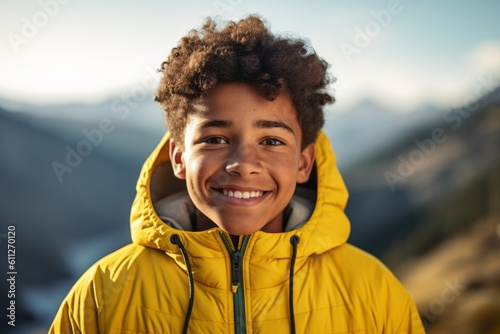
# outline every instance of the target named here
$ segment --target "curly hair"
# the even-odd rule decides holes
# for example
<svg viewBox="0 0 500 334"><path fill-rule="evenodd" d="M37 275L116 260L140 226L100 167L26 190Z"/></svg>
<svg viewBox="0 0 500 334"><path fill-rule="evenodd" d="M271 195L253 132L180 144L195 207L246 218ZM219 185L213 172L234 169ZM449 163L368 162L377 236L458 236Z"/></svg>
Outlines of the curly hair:
<svg viewBox="0 0 500 334"><path fill-rule="evenodd" d="M303 40L279 37L272 34L258 16L250 16L237 22L229 22L220 29L212 18L208 18L200 31L192 30L181 39L177 47L173 48L167 60L161 66L163 77L155 97L166 112L167 125L174 141L179 144L183 143L183 137L189 113L193 111L193 106L199 98L211 92L219 83L242 82L249 84L271 102L281 93L289 93L293 101L302 130L302 148L313 142L324 123L323 105L334 102L334 97L327 92L327 87L331 80L327 73L328 63L321 59Z"/></svg>

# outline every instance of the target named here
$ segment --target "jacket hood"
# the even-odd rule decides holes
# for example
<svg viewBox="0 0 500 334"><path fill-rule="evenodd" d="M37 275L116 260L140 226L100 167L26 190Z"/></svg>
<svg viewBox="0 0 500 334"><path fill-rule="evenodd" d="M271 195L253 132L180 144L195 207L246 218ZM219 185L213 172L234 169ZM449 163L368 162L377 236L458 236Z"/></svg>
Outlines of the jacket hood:
<svg viewBox="0 0 500 334"><path fill-rule="evenodd" d="M172 235L178 234L191 256L207 259L220 257L220 250L224 246L219 236L220 228L214 228L204 231L186 231L175 217L183 211L189 213L191 209L186 201L180 200L181 194L186 192L185 181L177 179L173 173L169 156L169 143L170 135L168 131L143 165L136 187L136 196L131 209L131 232L133 242L143 246L160 249L178 260L180 255L179 248L171 242ZM346 243L350 232L350 224L344 212L348 196L347 190L336 166L336 160L328 139L321 131L316 141L316 160L311 177L307 183L298 185L296 193L305 192L315 193L315 203L311 212L304 216L300 201L295 205L299 207L295 218L304 220L297 228L281 233L269 233L258 231L250 237L254 256L265 258L290 258L290 237L296 234L300 239L300 245L297 256L301 257L322 253ZM174 203L167 212L160 215L155 207L163 199L168 198Z"/></svg>

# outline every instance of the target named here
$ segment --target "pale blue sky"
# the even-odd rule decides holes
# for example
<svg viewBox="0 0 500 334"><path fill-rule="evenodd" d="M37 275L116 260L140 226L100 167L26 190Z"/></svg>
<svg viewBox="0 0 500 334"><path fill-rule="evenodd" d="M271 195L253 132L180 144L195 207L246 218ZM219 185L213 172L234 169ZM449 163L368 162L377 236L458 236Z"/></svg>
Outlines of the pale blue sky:
<svg viewBox="0 0 500 334"><path fill-rule="evenodd" d="M317 52L331 64L331 70L338 80L334 86L339 108L345 108L367 98L371 98L400 109L411 109L423 104L432 103L445 108L460 102L464 95L470 94L479 83L480 77L491 77L493 81L500 82L500 8L498 1L446 1L432 2L420 0L360 1L259 1L243 0L175 1L159 0L153 1L39 0L35 1L1 1L0 6L0 97L36 104L59 104L73 102L97 102L128 90L149 76L150 71L156 69L179 39L192 28L199 27L204 17L218 14L224 19L239 19L250 13L258 13L269 22L272 30L279 33L288 33L308 38ZM377 22L374 13L392 13L384 22ZM371 36L361 44L359 30ZM32 23L37 31L27 28Z"/></svg>

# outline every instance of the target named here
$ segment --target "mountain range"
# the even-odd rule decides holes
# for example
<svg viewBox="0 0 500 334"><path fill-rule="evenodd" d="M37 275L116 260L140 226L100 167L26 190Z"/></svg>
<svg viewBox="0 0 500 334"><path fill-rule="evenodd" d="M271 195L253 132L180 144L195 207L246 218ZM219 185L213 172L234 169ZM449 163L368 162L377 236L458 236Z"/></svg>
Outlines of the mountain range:
<svg viewBox="0 0 500 334"><path fill-rule="evenodd" d="M17 334L46 329L62 299L75 281L92 263L104 255L130 242L128 217L137 179L142 163L164 133L165 127L160 109L149 98L136 103L119 97L96 105L74 105L38 107L0 99L0 192L1 234L10 225L16 225L19 299ZM429 106L411 113L402 113L385 108L366 100L351 110L330 117L324 129L336 152L340 168L350 192L350 198L346 211L352 226L350 242L381 257L391 268L397 268L410 258L424 254L446 239L499 207L500 133L500 89L481 99L474 111L463 109L441 111ZM76 160L70 152L79 149L89 153ZM71 171L57 168L58 164L70 167ZM0 326L2 332L7 329L4 321ZM0 287L4 292L6 282L1 282ZM442 133L435 135L440 128Z"/></svg>

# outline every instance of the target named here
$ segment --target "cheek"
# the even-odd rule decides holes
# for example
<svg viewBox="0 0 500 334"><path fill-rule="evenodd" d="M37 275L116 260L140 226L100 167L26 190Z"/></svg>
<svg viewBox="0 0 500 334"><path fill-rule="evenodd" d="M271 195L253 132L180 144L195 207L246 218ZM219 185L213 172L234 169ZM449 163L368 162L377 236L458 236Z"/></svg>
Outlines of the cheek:
<svg viewBox="0 0 500 334"><path fill-rule="evenodd" d="M266 158L266 162L270 170L281 171L283 173L288 175L297 171L298 167L298 157L297 152L291 150L285 153L277 155L273 155Z"/></svg>
<svg viewBox="0 0 500 334"><path fill-rule="evenodd" d="M189 167L190 171L192 177L197 179L198 182L206 184L210 187L215 187L215 188L223 186L230 184L230 176L225 170L224 166L224 162L227 161L227 157L223 153L217 152L213 152L213 153L205 155L202 157L196 158L191 160Z"/></svg>
<svg viewBox="0 0 500 334"><path fill-rule="evenodd" d="M196 184L198 184L199 180L202 176L203 170L201 167L203 165L201 160L199 159L194 158L190 157L187 157L186 162L186 176L187 180L186 181L192 186L196 187Z"/></svg>
<svg viewBox="0 0 500 334"><path fill-rule="evenodd" d="M187 175L189 180L190 186L194 189L201 189L206 187L210 188L211 187L215 188L219 186L229 182L227 175L223 172L218 169L214 160L210 157L200 157L198 158L190 159L187 168Z"/></svg>
<svg viewBox="0 0 500 334"><path fill-rule="evenodd" d="M294 187L296 183L297 173L297 166L296 161L289 159L276 159L269 165L268 169L270 174L281 187L284 188Z"/></svg>
<svg viewBox="0 0 500 334"><path fill-rule="evenodd" d="M199 159L189 159L187 164L187 168L192 175L196 175L201 169L200 167L203 165L202 161Z"/></svg>

